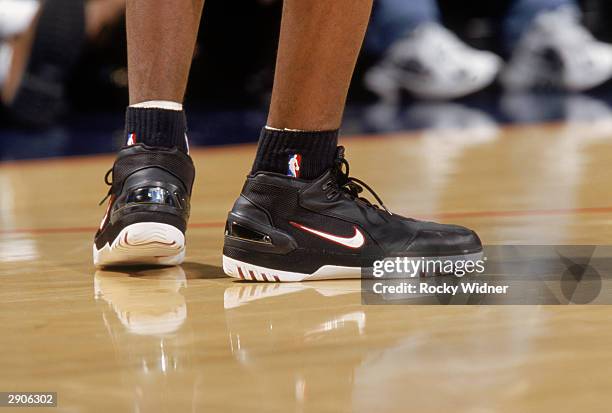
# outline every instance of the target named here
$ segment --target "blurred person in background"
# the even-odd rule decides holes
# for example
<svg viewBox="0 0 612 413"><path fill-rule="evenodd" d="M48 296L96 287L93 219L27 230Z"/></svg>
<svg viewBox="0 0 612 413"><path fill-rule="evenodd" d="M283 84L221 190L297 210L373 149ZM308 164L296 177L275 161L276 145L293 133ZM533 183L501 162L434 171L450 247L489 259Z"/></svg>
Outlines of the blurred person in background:
<svg viewBox="0 0 612 413"><path fill-rule="evenodd" d="M571 91L583 91L602 84L612 76L612 46L596 40L580 22L580 10L575 0L514 0L509 4L501 25L502 48L509 58L506 64L495 54L470 47L442 25L437 0L378 0L364 47L368 53L379 56L378 62L366 72L364 79L366 87L387 101L396 102L402 89L422 98L435 99L453 99L481 90L493 82L499 74L502 85L509 91L525 91L543 87Z"/></svg>
<svg viewBox="0 0 612 413"><path fill-rule="evenodd" d="M47 126L53 123L64 108L66 83L86 41L93 41L106 26L115 22L125 11L125 0L47 0L43 2L35 0L0 0L0 107L9 120L28 126Z"/></svg>
<svg viewBox="0 0 612 413"><path fill-rule="evenodd" d="M506 65L496 54L471 47L442 25L439 6L436 0L377 0L365 44L367 54L378 56L377 63L364 74L366 87L388 102L397 102L402 89L420 98L443 100L458 98L478 91L490 85L497 77L512 95L543 87L569 91L583 91L601 84L612 76L612 46L595 40L580 22L580 11L574 0L512 0L506 7L501 27L502 53L508 57ZM103 30L116 22L125 13L125 0L0 0L0 108L12 120L28 126L45 126L53 123L66 107L66 83L75 76L74 66L84 45L98 38ZM269 65L253 75L239 93L244 97L244 90L260 94L268 101L272 69ZM256 0L256 4L280 3L278 0ZM218 72L201 74L204 79L214 79ZM209 81L203 88L210 94L214 83ZM244 63L231 60L232 64L250 70ZM253 60L252 55L242 51L243 60ZM90 67L75 73L82 76ZM255 43L263 48L261 38ZM272 36L267 31L259 36ZM224 96L228 86L224 84Z"/></svg>

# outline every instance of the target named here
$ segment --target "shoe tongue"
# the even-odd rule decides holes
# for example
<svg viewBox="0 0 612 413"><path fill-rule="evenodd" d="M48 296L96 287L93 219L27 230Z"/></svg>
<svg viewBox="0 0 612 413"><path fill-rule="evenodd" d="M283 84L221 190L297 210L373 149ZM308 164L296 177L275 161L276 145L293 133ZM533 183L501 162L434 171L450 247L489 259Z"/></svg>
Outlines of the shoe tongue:
<svg viewBox="0 0 612 413"><path fill-rule="evenodd" d="M556 9L542 12L537 15L535 19L535 24L548 30L555 32L564 33L568 30L574 30L578 27L580 27L579 22L579 16L574 8L568 7L560 7Z"/></svg>
<svg viewBox="0 0 612 413"><path fill-rule="evenodd" d="M417 27L414 32L418 36L424 37L430 42L434 42L439 45L457 47L462 47L463 43L450 31L437 23L426 23ZM426 43L426 47L430 47L431 43Z"/></svg>
<svg viewBox="0 0 612 413"><path fill-rule="evenodd" d="M315 182L320 182L329 180L334 178L333 175L333 168L331 168L329 169L319 177L312 181Z"/></svg>

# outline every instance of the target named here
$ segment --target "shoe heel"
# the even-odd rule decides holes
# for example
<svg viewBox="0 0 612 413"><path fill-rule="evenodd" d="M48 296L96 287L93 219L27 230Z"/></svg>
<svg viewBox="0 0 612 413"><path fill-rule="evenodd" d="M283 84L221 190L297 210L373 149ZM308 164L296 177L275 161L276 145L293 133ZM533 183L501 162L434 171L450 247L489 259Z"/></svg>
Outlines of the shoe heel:
<svg viewBox="0 0 612 413"><path fill-rule="evenodd" d="M94 265L99 267L121 265L177 265L183 263L185 252L185 238L183 233L175 227L167 224L152 222L140 222L129 225L122 229L113 242L105 245L99 250L93 246Z"/></svg>
<svg viewBox="0 0 612 413"><path fill-rule="evenodd" d="M263 224L240 214L229 212L225 228L225 232L224 247L228 247L239 248L247 251L283 255L289 253L297 248L297 243L290 235L267 224Z"/></svg>
<svg viewBox="0 0 612 413"><path fill-rule="evenodd" d="M258 266L230 258L224 255L223 258L223 269L226 275L248 281L271 282L277 282L284 281L275 270Z"/></svg>

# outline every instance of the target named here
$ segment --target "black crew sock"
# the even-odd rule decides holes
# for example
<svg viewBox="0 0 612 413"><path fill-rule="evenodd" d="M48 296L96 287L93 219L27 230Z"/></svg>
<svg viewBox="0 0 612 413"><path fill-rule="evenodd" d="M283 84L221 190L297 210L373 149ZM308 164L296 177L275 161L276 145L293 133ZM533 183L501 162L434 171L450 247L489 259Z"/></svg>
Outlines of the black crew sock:
<svg viewBox="0 0 612 413"><path fill-rule="evenodd" d="M186 119L184 111L180 111L156 108L142 108L128 107L126 113L126 134L128 138L128 145L135 143L142 143L148 146L170 148L175 147L188 154L188 146L186 136Z"/></svg>
<svg viewBox="0 0 612 413"><path fill-rule="evenodd" d="M251 174L261 171L281 173L294 177L308 180L317 178L332 166L336 152L338 137L338 130L324 131L304 131L280 130L264 128L261 133L258 148Z"/></svg>

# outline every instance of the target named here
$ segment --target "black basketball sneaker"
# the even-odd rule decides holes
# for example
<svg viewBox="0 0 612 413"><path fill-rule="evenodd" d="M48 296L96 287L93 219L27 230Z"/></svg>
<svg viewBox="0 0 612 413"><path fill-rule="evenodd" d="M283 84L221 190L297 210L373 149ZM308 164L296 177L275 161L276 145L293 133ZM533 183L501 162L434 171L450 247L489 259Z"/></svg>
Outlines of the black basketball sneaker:
<svg viewBox="0 0 612 413"><path fill-rule="evenodd" d="M260 172L248 177L240 195L229 214L226 225L223 258L224 271L230 276L248 280L278 282L360 277L362 268L371 268L373 261L390 257L422 257L427 258L477 260L482 256L482 245L476 233L464 227L419 221L390 213L379 198L364 182L349 176L349 164L344 158L344 147L338 147L336 159L332 168L312 182L276 173ZM364 188L368 189L380 204L380 207L359 196Z"/></svg>
<svg viewBox="0 0 612 413"><path fill-rule="evenodd" d="M190 198L195 172L194 166L190 156L176 148L168 149L148 146L138 143L122 148L111 170L107 173L105 180L110 187L107 197L110 197L106 213L95 236L93 249L94 265L99 266L128 265L177 265L183 261L185 253L185 234L190 208ZM107 179L112 172L112 183Z"/></svg>

